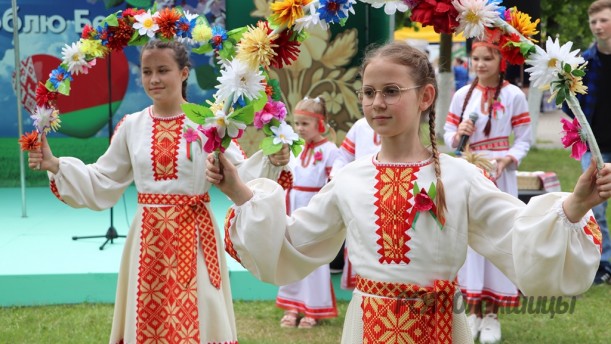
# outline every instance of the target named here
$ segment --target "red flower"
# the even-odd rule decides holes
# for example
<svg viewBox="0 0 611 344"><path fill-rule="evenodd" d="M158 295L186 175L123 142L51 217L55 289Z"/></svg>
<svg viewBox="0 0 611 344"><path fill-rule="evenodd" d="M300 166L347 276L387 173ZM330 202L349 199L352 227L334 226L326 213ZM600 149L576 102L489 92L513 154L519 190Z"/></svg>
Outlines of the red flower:
<svg viewBox="0 0 611 344"><path fill-rule="evenodd" d="M107 47L111 50L123 50L128 44L134 32L134 30L131 25L127 23L125 19L119 19L118 26L109 27L109 34Z"/></svg>
<svg viewBox="0 0 611 344"><path fill-rule="evenodd" d="M321 150L314 152L314 164L316 164L318 162L323 160L323 154Z"/></svg>
<svg viewBox="0 0 611 344"><path fill-rule="evenodd" d="M130 21L128 22L132 22L135 20L134 17L135 16L146 12L144 9L128 8L124 10L123 10L121 16L122 14L122 17L128 20Z"/></svg>
<svg viewBox="0 0 611 344"><path fill-rule="evenodd" d="M207 139L203 147L205 152L209 153L213 152L217 150L221 150L219 151L224 153L225 149L222 145L222 138L219 136L215 127L211 126L207 128L199 126L198 129L200 131L205 135Z"/></svg>
<svg viewBox="0 0 611 344"><path fill-rule="evenodd" d="M429 196L424 188L422 189L421 189L420 193L415 196L415 203L414 207L417 212L425 211L429 211L433 209L434 205L433 201L432 200Z"/></svg>
<svg viewBox="0 0 611 344"><path fill-rule="evenodd" d="M297 60L300 53L300 42L290 38L294 35L292 30L284 30L272 43L278 46L273 50L278 54L271 59L270 64L273 68L283 68L283 64L287 66L291 65L293 61Z"/></svg>
<svg viewBox="0 0 611 344"><path fill-rule="evenodd" d="M38 132L35 130L31 131L33 132L23 134L19 140L19 143L22 151L34 151L40 148L41 147L41 143L38 139Z"/></svg>
<svg viewBox="0 0 611 344"><path fill-rule="evenodd" d="M81 36L84 39L88 39L92 38L95 33L95 30L88 24L84 26Z"/></svg>
<svg viewBox="0 0 611 344"><path fill-rule="evenodd" d="M176 10L168 8L164 8L164 9L160 11L158 17L155 18L155 22L159 25L159 31L164 38L171 39L175 36L176 32L176 24L179 20L181 16L179 12Z"/></svg>
<svg viewBox="0 0 611 344"><path fill-rule="evenodd" d="M432 25L436 33L453 33L455 28L460 24L457 20L458 12L452 4L452 0L422 0L412 9L412 13L410 17L411 20L422 24L422 26L427 26Z"/></svg>
<svg viewBox="0 0 611 344"><path fill-rule="evenodd" d="M43 83L39 82L36 89L36 102L38 106L43 107L54 107L56 101L58 96L58 93L54 91L53 92L49 91Z"/></svg>
<svg viewBox="0 0 611 344"><path fill-rule="evenodd" d="M563 144L564 148L569 148L567 147L572 146L572 150L571 157L579 161L583 155L588 149L586 141L581 133L581 127L576 117L571 122L564 118L560 118L563 125L563 131L565 132L565 136L561 140Z"/></svg>
<svg viewBox="0 0 611 344"><path fill-rule="evenodd" d="M515 65L521 65L525 63L525 59L520 50L520 46L514 46L511 42L519 43L520 39L519 35L515 34L508 34L501 36L499 45L503 59L507 60L508 63Z"/></svg>

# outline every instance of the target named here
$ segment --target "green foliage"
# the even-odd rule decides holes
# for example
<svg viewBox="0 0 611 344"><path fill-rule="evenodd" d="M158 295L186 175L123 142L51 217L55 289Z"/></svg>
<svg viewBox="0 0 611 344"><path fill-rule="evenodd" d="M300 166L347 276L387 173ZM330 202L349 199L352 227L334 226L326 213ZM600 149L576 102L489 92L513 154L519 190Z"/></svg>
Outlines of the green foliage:
<svg viewBox="0 0 611 344"><path fill-rule="evenodd" d="M584 50L595 40L589 28L587 9L593 0L541 0L541 21L542 43L546 40L548 36L554 38L559 36L562 44L570 40L574 43L573 48Z"/></svg>

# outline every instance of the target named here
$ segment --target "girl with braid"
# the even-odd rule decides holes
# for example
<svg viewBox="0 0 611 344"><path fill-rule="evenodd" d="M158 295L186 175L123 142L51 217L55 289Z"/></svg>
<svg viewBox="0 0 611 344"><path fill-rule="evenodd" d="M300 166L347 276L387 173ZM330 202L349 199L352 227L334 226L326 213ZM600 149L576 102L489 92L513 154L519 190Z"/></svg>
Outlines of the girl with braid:
<svg viewBox="0 0 611 344"><path fill-rule="evenodd" d="M473 83L458 90L453 97L445 125L444 139L447 146L456 148L462 135L469 136L470 150L494 162L496 170L491 172L491 177L500 190L517 198L518 192L516 171L520 162L526 155L531 145L532 135L527 100L521 89L504 80L505 65L497 44L490 43L490 38L486 41L477 41L473 43L472 56L472 64L476 74L476 78ZM519 301L517 288L505 275L488 260L469 247L465 264L458 273L458 281L468 304L468 323L474 337L479 336L480 343L495 343L501 340L501 328L497 316L499 306L517 306ZM513 144L509 144L509 137L513 132L514 138ZM478 119L473 123L472 118Z"/></svg>
<svg viewBox="0 0 611 344"><path fill-rule="evenodd" d="M299 280L334 258L344 239L349 247L357 281L345 318L342 343L473 343L463 305L462 295L455 284L458 271L465 261L468 245L493 262L528 295L575 295L587 290L597 270L600 254L596 223L589 208L611 197L611 164L607 164L597 175L594 163L578 180L573 193L547 193L536 198L527 205L497 188L478 167L464 160L440 153L435 140L435 101L438 93L435 73L425 54L405 43L395 42L368 51L361 68L362 87L357 93L366 119L381 139L381 151L348 164L310 200L307 206L297 209L288 217L285 211L285 191L276 182L265 179L242 182L230 161L220 154L221 169L214 165L214 157L209 157L206 174L208 180L229 196L234 203L225 220L226 250L254 275L266 282L281 285ZM421 121L428 117L430 146L423 144L420 133Z"/></svg>

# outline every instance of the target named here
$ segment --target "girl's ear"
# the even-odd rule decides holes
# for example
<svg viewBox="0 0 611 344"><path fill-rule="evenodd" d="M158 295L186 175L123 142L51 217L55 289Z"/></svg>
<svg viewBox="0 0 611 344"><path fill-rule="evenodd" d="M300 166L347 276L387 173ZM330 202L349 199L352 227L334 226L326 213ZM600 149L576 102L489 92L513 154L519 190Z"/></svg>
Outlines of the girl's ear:
<svg viewBox="0 0 611 344"><path fill-rule="evenodd" d="M184 67L181 72L181 80L184 81L187 79L188 79L189 73L189 69L188 67Z"/></svg>
<svg viewBox="0 0 611 344"><path fill-rule="evenodd" d="M423 88L420 100L419 109L420 111L424 111L430 107L433 103L434 99L435 99L436 91L433 85L429 84L427 84L423 86Z"/></svg>

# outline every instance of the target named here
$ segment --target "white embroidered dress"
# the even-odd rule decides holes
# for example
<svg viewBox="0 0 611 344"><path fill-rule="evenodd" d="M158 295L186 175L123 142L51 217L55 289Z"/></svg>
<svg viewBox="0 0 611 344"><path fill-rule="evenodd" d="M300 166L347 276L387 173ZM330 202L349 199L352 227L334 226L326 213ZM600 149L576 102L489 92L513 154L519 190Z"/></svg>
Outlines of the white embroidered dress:
<svg viewBox="0 0 611 344"><path fill-rule="evenodd" d="M524 93L520 88L505 81L499 95L499 102L497 108L493 110L490 135L486 138L484 130L488 117L488 108L486 100L494 96L496 88L487 88L480 85L476 86L465 109L463 117L468 118L471 113L477 113L476 130L469 138L471 151L485 156L489 159L500 157L510 156L513 161L495 182L500 189L516 197L518 196L517 177L517 168L530 149L532 142L531 120L528 111L528 105ZM515 285L489 261L469 248L466 261L458 276L459 283L467 298L475 301L484 299L494 302L499 305L510 306L518 305L518 291ZM452 142L460 122L460 115L464 100L471 85L467 85L456 92L451 102L450 109L444 129L444 141L448 147L452 147ZM509 146L509 137L513 132L514 138L513 144Z"/></svg>
<svg viewBox="0 0 611 344"><path fill-rule="evenodd" d="M286 310L296 310L306 316L316 319L330 318L338 316L335 297L331 280L329 265L325 264L316 269L302 280L279 287L275 305ZM290 212L307 205L312 197L325 185L329 177L329 173L338 153L338 147L325 139L306 146L295 161L292 171L294 175L294 184L289 191Z"/></svg>
<svg viewBox="0 0 611 344"><path fill-rule="evenodd" d="M117 127L108 150L95 163L87 165L75 158L60 158L60 169L56 175L49 173L52 188L57 197L74 208L85 207L96 210L112 207L119 199L124 191L133 181L138 192L138 208L126 239L119 274L110 344L165 343L237 343L237 338L228 273L220 235L210 208L207 193L211 185L205 179L205 153L198 142L187 143L183 135L187 125L195 129L197 125L183 115L167 118L155 118L148 108L136 113L125 116ZM231 161L239 166L240 174L248 180L258 177L277 177L281 169L270 164L267 158L259 152L246 161L238 146L233 142L225 154ZM207 139L199 133L201 144Z"/></svg>
<svg viewBox="0 0 611 344"><path fill-rule="evenodd" d="M310 201L307 207L297 209L289 218L280 210L284 207L284 190L274 181L259 179L247 183L254 193L253 199L230 211L226 225L233 245L230 249L247 269L263 281L281 285L301 279L315 269L333 259L344 238L351 249L351 260L357 273L366 283L358 284L347 311L342 343L378 342L381 337L388 343L409 338L416 343L473 343L464 312L445 312L433 306L433 314L410 312L411 304L423 301L416 298L382 297L383 291L375 288L403 284L427 289L451 286L465 259L468 244L491 261L516 283L526 295L573 295L585 292L592 282L600 257L600 236L591 212L578 223L569 223L561 208L566 193L550 193L534 198L528 205L501 191L474 166L465 161L441 154L442 181L446 187L447 205L446 222L442 231L431 215L421 212L414 226L414 207L413 184L417 181L419 187L428 189L435 180L434 166L431 161L413 164L381 164L373 159L360 159L348 165Z"/></svg>

